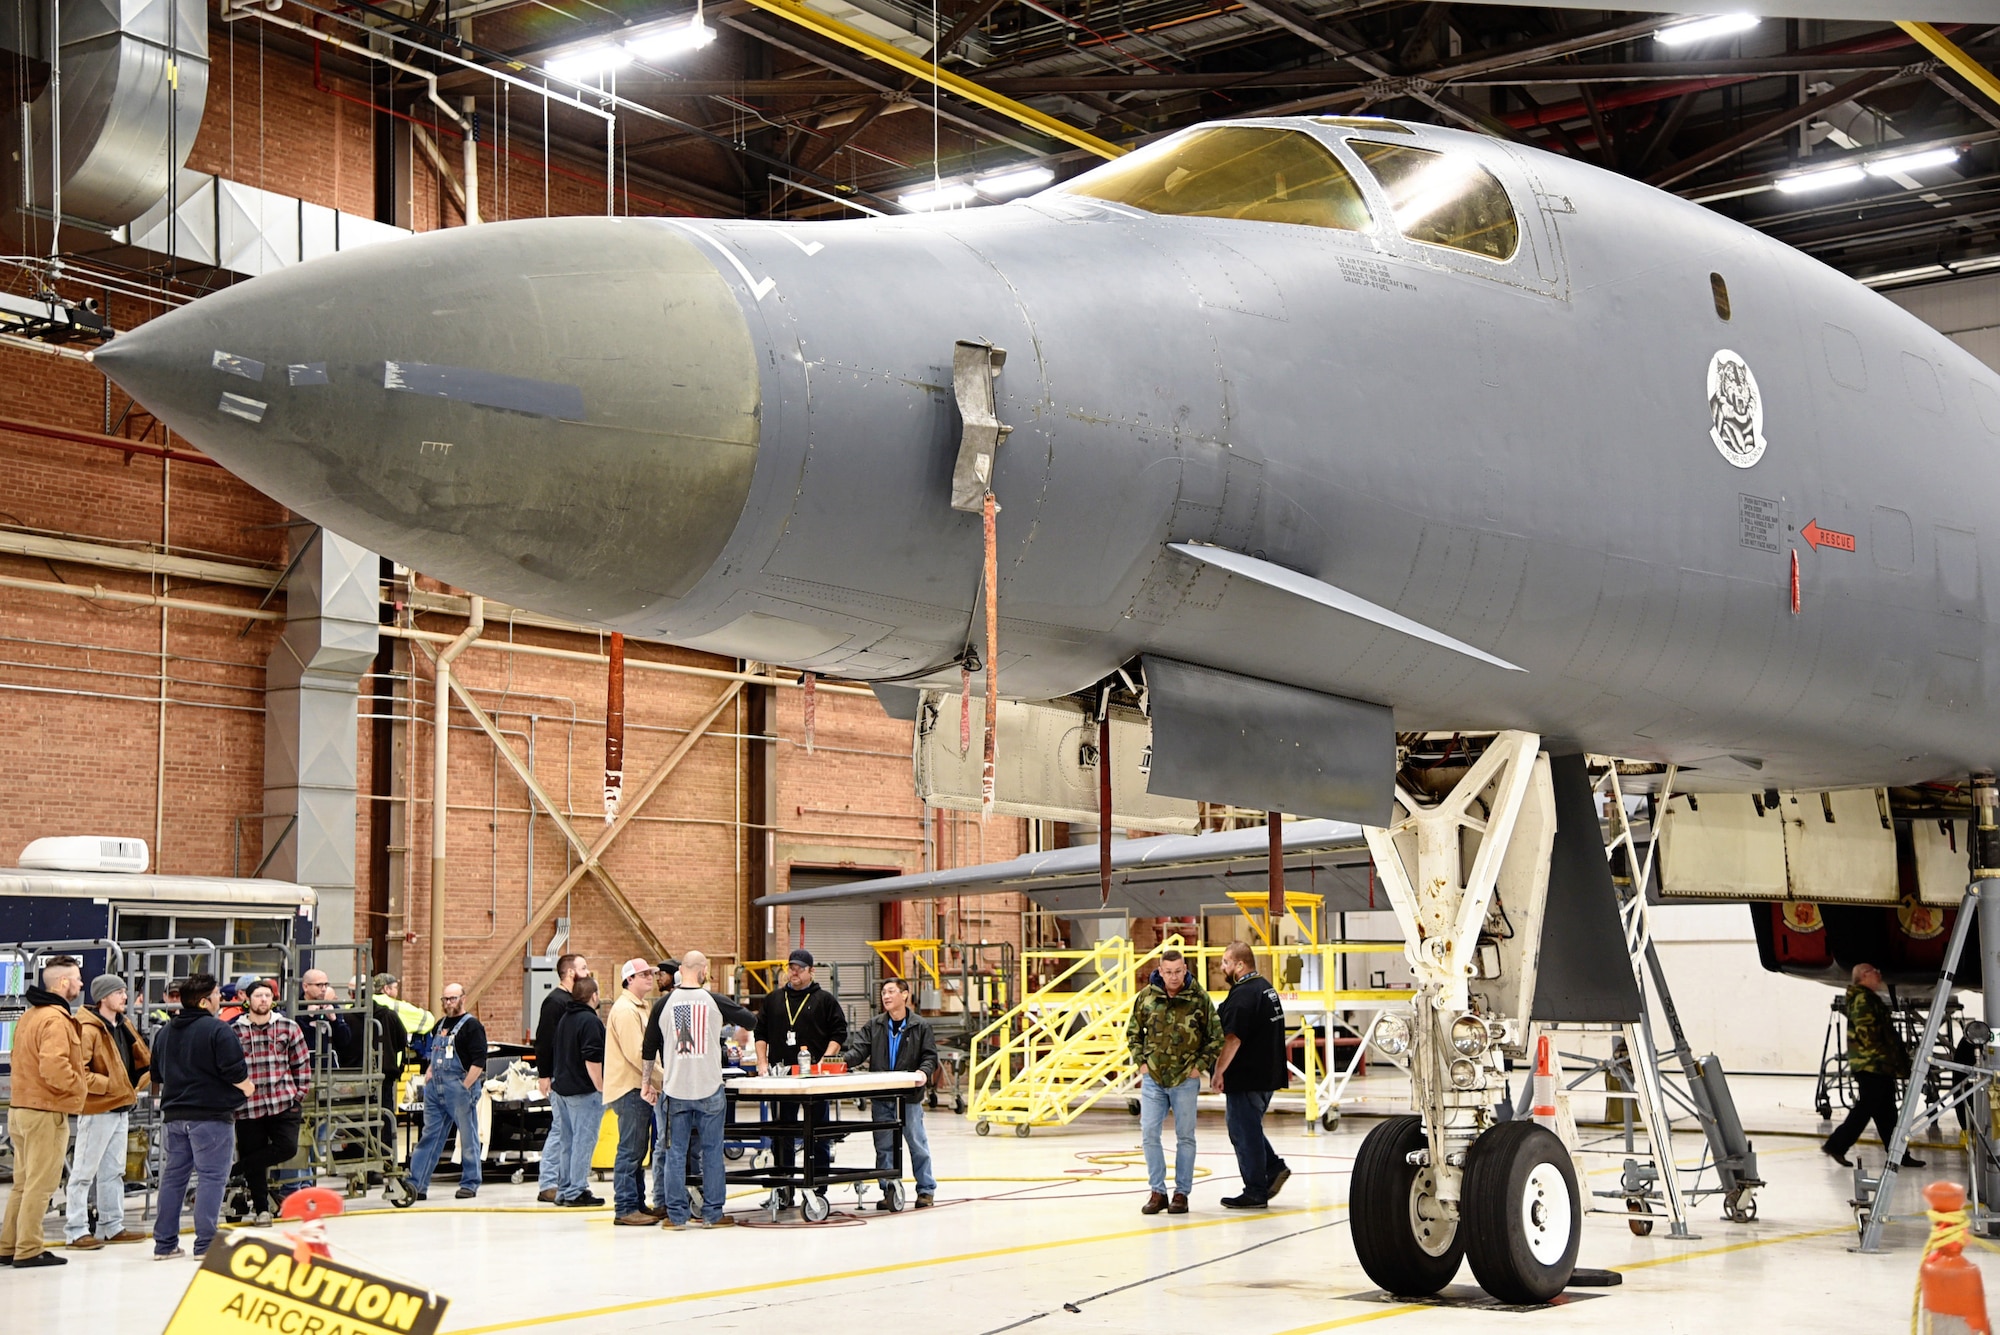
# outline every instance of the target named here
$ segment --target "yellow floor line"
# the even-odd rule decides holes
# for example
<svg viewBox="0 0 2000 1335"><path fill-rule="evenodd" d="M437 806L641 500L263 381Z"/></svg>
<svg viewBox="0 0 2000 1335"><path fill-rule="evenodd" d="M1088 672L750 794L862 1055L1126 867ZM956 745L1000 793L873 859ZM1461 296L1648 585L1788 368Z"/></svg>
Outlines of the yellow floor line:
<svg viewBox="0 0 2000 1335"><path fill-rule="evenodd" d="M1753 1240L1644 1260L1610 1268L1620 1273L1711 1257L1730 1253L1853 1232L1852 1224Z"/></svg>
<svg viewBox="0 0 2000 1335"><path fill-rule="evenodd" d="M1428 1304L1408 1304L1336 1319L1328 1322L1293 1328L1276 1335L1307 1335L1423 1311L1437 1310Z"/></svg>
<svg viewBox="0 0 2000 1335"><path fill-rule="evenodd" d="M540 1316L453 1330L448 1335L492 1335L496 1332L528 1329L574 1320L617 1315L671 1306L811 1285L859 1279L1075 1246L1084 1246L1248 1222L1258 1216L1246 1215L1128 1230L1113 1233L1024 1244L925 1259L902 1259L884 1265L635 1301L627 1303ZM1266 1213L1264 1218L1305 1217L1346 1209L1343 1205Z"/></svg>

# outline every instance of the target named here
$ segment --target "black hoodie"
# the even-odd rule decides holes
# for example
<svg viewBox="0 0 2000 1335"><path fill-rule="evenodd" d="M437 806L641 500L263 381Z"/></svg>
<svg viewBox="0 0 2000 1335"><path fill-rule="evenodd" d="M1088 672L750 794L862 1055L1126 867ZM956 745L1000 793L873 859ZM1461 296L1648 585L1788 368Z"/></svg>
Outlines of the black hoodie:
<svg viewBox="0 0 2000 1335"><path fill-rule="evenodd" d="M183 1006L167 1026L156 1034L153 1050L153 1078L160 1093L163 1121L231 1121L248 1098L237 1086L250 1075L236 1032L205 1010Z"/></svg>

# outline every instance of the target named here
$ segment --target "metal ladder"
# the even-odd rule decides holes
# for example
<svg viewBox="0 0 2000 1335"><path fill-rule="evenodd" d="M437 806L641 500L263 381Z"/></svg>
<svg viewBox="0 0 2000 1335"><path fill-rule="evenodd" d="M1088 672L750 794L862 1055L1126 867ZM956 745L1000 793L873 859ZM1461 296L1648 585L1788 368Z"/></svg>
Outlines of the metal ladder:
<svg viewBox="0 0 2000 1335"><path fill-rule="evenodd" d="M1971 881L1959 908L1917 1052L1914 1057L1895 1131L1887 1148L1885 1165L1878 1177L1869 1179L1857 1166L1855 1206L1862 1222L1860 1253L1880 1253L1884 1226L1889 1222L1901 1161L1915 1132L1938 1122L1945 1113L1971 1100L1983 1114L1996 1073L1991 1069L1936 1058L1936 1043L1951 1002L1956 972L1969 931L1979 907L1982 880ZM1968 1212L1976 1230L1984 1232L1993 1220L1987 1202L1980 1200L1981 1164L1993 1156L1989 1115L1971 1118L1973 1169L1969 1174ZM1960 1083L1935 1105L1924 1107L1928 1078L1935 1069L1960 1074Z"/></svg>

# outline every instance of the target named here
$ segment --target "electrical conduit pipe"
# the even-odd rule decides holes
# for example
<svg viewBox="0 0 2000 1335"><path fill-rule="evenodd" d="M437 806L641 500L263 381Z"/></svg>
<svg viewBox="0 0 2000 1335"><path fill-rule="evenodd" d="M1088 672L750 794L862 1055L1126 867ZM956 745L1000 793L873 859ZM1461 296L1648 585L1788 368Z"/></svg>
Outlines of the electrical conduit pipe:
<svg viewBox="0 0 2000 1335"><path fill-rule="evenodd" d="M440 651L436 663L434 734L434 769L431 824L432 844L430 896L430 939L428 989L429 1009L442 1015L441 997L443 986L446 911L447 809L451 672L453 661L484 631L485 619L483 598L474 594L470 599L470 617L464 630Z"/></svg>

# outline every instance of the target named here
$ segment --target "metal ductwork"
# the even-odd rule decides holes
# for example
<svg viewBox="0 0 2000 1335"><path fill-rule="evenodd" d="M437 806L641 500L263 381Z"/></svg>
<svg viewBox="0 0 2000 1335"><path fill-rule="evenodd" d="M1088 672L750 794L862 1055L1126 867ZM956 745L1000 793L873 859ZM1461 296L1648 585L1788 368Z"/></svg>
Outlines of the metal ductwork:
<svg viewBox="0 0 2000 1335"><path fill-rule="evenodd" d="M165 196L192 147L203 116L209 79L207 6L196 0L40 0L0 18L0 45L26 56L48 75L14 97L31 96L24 119L22 102L9 100L5 188L10 204L19 208L24 193L32 192L30 207L48 218L59 198L63 219L107 229L132 221Z"/></svg>

